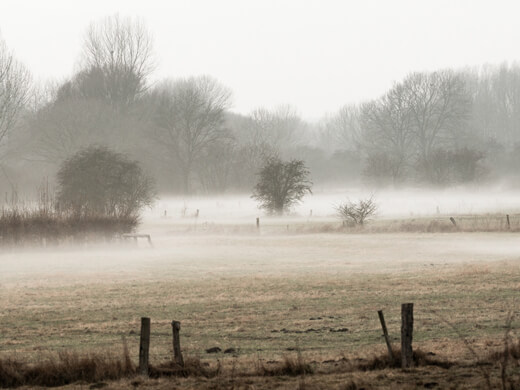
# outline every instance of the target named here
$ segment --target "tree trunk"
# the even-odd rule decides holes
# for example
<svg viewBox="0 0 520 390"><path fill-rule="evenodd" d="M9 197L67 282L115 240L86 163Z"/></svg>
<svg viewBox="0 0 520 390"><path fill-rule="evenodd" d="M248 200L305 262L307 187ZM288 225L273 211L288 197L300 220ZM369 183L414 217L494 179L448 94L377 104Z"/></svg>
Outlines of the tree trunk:
<svg viewBox="0 0 520 390"><path fill-rule="evenodd" d="M187 170L183 172L183 190L185 195L190 195L191 193L191 188L190 184L191 174L190 170Z"/></svg>

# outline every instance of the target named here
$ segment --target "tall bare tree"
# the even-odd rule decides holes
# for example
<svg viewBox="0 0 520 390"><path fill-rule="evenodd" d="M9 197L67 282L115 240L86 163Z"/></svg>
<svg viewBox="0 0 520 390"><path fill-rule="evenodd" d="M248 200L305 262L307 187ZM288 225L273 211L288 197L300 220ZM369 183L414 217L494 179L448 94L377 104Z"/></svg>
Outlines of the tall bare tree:
<svg viewBox="0 0 520 390"><path fill-rule="evenodd" d="M147 88L147 79L154 68L153 53L153 42L150 34L145 26L139 19L121 18L116 15L91 24L86 33L83 51L83 65L85 70L83 76L92 79L93 83L99 82L104 90L108 99L116 105L123 108L129 106Z"/></svg>
<svg viewBox="0 0 520 390"><path fill-rule="evenodd" d="M231 102L231 94L230 90L211 77L203 76L179 80L172 82L166 82L158 88L157 94L159 100L156 115L156 121L159 139L162 146L166 148L168 154L180 168L182 173L184 190L188 195L191 191L191 179L198 160L202 158L213 144L231 137L230 133L225 126L225 113Z"/></svg>
<svg viewBox="0 0 520 390"><path fill-rule="evenodd" d="M35 146L34 157L39 160L52 164L57 164L82 149L94 144L112 146L117 144L121 145L121 135L118 131L121 117L113 108L102 101L94 99L81 99L73 98L71 99L54 101L46 105L37 111L30 121L30 125L34 133L34 142Z"/></svg>
<svg viewBox="0 0 520 390"><path fill-rule="evenodd" d="M455 132L462 129L462 124L469 114L471 101L465 89L465 84L463 79L455 73L450 71L443 71L430 73L413 73L403 81L403 88L407 91L409 108L413 119L415 138L417 143L419 158L423 160L428 159L433 150L452 138Z"/></svg>
<svg viewBox="0 0 520 390"><path fill-rule="evenodd" d="M12 130L19 118L19 114L28 102L30 95L30 87L31 79L28 71L25 66L16 60L13 54L8 48L4 41L0 37L0 144L11 130Z"/></svg>
<svg viewBox="0 0 520 390"><path fill-rule="evenodd" d="M377 176L377 172L381 168L390 173L394 182L401 178L413 155L414 130L412 125L411 110L409 106L409 97L406 89L401 84L397 84L379 100L362 105L362 123L363 131L362 146L368 156L367 161L373 163L374 167L369 167L368 172ZM385 161L384 165L379 163Z"/></svg>
<svg viewBox="0 0 520 390"><path fill-rule="evenodd" d="M302 121L295 109L288 105L283 105L271 110L264 108L259 108L253 111L250 116L250 121L249 128L245 129L248 134L250 144L257 145L263 144L268 145L273 149L278 151L289 148L294 145L298 137L298 131L302 126Z"/></svg>
<svg viewBox="0 0 520 390"><path fill-rule="evenodd" d="M333 115L324 119L321 132L322 141L326 144L330 145L331 149L336 150L354 151L359 147L361 132L361 125L360 121L361 111L359 106L353 105L346 105L341 108Z"/></svg>

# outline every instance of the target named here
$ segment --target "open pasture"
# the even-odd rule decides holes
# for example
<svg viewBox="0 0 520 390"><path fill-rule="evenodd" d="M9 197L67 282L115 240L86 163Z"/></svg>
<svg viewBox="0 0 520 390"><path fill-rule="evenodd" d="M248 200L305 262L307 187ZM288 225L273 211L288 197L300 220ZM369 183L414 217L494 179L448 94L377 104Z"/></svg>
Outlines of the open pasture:
<svg viewBox="0 0 520 390"><path fill-rule="evenodd" d="M323 366L342 359L364 359L386 351L376 310L383 309L394 346L400 347L400 303L415 302L414 346L440 359L471 363L476 359L468 345L483 357L502 348L506 322L509 313L518 314L518 299L520 288L520 252L516 216L512 214L512 231L504 230L503 214L472 216L454 214L462 227L459 231L452 229L447 215L392 216L384 207L377 219L361 230L343 229L331 209L306 216L296 214L283 219L261 217L259 230L254 223L258 212L251 208L240 210L222 202L206 216L202 208L211 206L199 200L200 215L161 215L161 205L149 212L139 230L152 236L153 248L145 241L94 245L79 247L66 246L4 251L0 257L0 357L35 362L64 351L120 353L126 341L133 361L137 361L140 316L152 318L151 363L166 362L172 358L171 320L180 320L183 355L200 359L211 366L222 363L225 370L244 370L301 353L305 360ZM429 226L436 220L448 227L435 232L420 228L407 231L402 226ZM386 373L388 381L371 379L371 383L387 384L396 382L394 374ZM326 376L331 384L342 380L337 373ZM170 201L170 210L179 210L180 201ZM212 346L222 349L216 354L205 353ZM513 335L519 324L516 316L512 321ZM266 387L281 385L262 381ZM198 387L188 380L180 384ZM156 386L169 386L161 379Z"/></svg>

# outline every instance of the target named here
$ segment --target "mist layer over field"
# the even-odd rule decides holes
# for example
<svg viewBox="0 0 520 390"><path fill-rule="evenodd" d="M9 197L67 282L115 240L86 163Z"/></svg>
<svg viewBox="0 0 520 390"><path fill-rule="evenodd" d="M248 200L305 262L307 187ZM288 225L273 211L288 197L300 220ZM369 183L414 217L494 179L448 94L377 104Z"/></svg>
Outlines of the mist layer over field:
<svg viewBox="0 0 520 390"><path fill-rule="evenodd" d="M291 215L301 217L308 217L312 209L312 216L319 217L335 217L336 213L335 207L348 199L355 201L372 196L378 205L377 218L397 218L417 216L475 214L494 213L507 213L511 214L520 211L520 190L507 190L500 186L469 187L465 187L434 190L430 189L397 189L393 190L343 189L315 189L313 195L306 196L301 203L295 206ZM176 218L183 216L194 216L199 209L201 220L224 222L226 219L243 218L262 216L263 212L257 208L257 203L245 194L232 196L182 197L171 197L163 196L156 204L154 209L145 211L147 216L164 216L164 210L169 217Z"/></svg>
<svg viewBox="0 0 520 390"><path fill-rule="evenodd" d="M296 207L290 216L279 218L266 216L248 196L232 196L181 198L167 197L158 200L155 207L146 211L137 232L151 235L153 248L145 240L94 244L78 247L71 246L5 251L0 255L0 282L4 285L33 283L68 284L80 282L85 275L109 282L115 279L128 280L134 278L164 278L185 279L248 275L252 276L313 274L320 271L331 274L369 271L383 273L445 264L512 259L520 255L515 233L486 233L414 234L408 233L370 234L363 231L328 233L319 226L340 226L341 222L335 215L335 206L348 198L352 200L373 196L379 206L375 222L392 218L418 218L430 216L443 220L452 215L495 213L512 215L512 223L517 223L514 213L520 210L520 193L503 191L493 188L476 190L458 189L433 191L416 189L372 192L360 190L348 190L317 191ZM256 216L260 217L260 230L255 226Z"/></svg>

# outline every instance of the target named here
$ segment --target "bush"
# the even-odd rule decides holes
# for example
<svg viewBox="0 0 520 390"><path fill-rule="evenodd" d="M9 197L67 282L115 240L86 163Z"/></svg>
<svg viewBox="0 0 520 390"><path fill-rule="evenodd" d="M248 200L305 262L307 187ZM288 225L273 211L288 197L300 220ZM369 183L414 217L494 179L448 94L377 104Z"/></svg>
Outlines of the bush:
<svg viewBox="0 0 520 390"><path fill-rule="evenodd" d="M268 213L282 215L284 211L288 211L292 205L299 202L305 194L312 193L311 189L312 183L308 179L309 171L302 160L293 160L285 162L276 157L269 158L259 174L259 181L255 187L252 197L260 202L260 207L268 211Z"/></svg>
<svg viewBox="0 0 520 390"><path fill-rule="evenodd" d="M352 202L348 200L344 203L337 206L336 208L338 215L343 221L352 226L358 225L362 226L368 218L374 215L377 210L377 205L372 197L365 200L360 200L356 203Z"/></svg>
<svg viewBox="0 0 520 390"><path fill-rule="evenodd" d="M144 173L138 163L129 159L124 155L111 151L104 147L89 147L79 152L63 162L58 173L58 193L57 200L59 209L63 211L71 211L75 216L92 215L97 215L119 217L136 217L143 207L152 205L154 198L154 186L151 178Z"/></svg>

